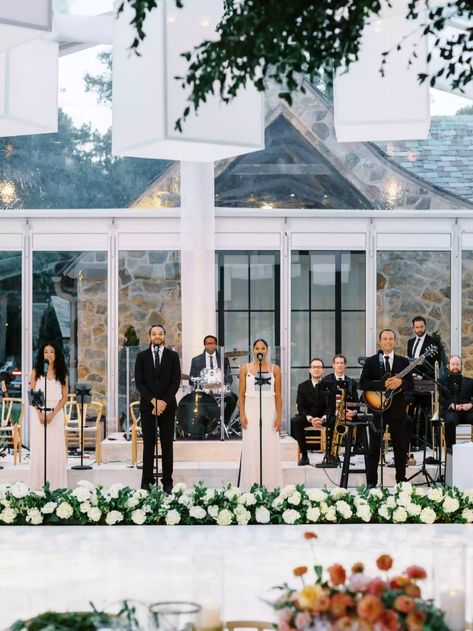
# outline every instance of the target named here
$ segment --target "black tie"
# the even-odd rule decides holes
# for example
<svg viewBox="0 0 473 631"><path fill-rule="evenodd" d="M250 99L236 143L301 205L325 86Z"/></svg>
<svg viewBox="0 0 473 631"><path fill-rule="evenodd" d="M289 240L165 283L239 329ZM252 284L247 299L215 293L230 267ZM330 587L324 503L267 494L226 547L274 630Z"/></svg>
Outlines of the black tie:
<svg viewBox="0 0 473 631"><path fill-rule="evenodd" d="M417 338L417 339L414 345L413 350L413 357L417 356L416 355L416 353L419 343L420 345L420 338Z"/></svg>
<svg viewBox="0 0 473 631"><path fill-rule="evenodd" d="M341 382L343 381L343 378L338 378L338 381Z"/></svg>
<svg viewBox="0 0 473 631"><path fill-rule="evenodd" d="M155 369L157 370L160 366L159 347L160 346L156 347L155 348Z"/></svg>
<svg viewBox="0 0 473 631"><path fill-rule="evenodd" d="M214 369L214 363L213 356L210 356L210 368L213 369Z"/></svg>
<svg viewBox="0 0 473 631"><path fill-rule="evenodd" d="M388 373L391 371L390 363L389 360L389 356L384 356L385 364L385 372Z"/></svg>

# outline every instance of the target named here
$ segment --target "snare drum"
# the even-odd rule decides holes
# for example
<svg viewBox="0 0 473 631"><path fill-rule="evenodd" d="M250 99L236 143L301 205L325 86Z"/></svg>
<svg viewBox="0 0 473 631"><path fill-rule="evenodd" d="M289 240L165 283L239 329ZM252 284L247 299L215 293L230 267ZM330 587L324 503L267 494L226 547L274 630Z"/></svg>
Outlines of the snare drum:
<svg viewBox="0 0 473 631"><path fill-rule="evenodd" d="M203 440L216 435L217 430L220 417L220 412L218 404L212 395L199 391L195 391L184 396L179 403L176 414L177 422L176 433L178 438L184 439Z"/></svg>

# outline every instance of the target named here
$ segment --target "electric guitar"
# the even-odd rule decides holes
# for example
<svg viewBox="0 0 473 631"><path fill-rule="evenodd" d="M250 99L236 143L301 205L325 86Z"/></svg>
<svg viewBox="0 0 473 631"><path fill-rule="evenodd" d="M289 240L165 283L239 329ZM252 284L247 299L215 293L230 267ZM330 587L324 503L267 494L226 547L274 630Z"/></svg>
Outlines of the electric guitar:
<svg viewBox="0 0 473 631"><path fill-rule="evenodd" d="M399 388L387 390L383 392L373 391L367 390L363 391L363 399L366 404L372 411L377 413L386 411L390 406L394 396L401 390L401 386ZM436 353L438 350L436 346L432 344L426 349L424 353L414 360L399 373L394 376L401 379L417 367L423 363L425 358ZM381 380L384 383L389 377L393 376L391 373L386 373Z"/></svg>

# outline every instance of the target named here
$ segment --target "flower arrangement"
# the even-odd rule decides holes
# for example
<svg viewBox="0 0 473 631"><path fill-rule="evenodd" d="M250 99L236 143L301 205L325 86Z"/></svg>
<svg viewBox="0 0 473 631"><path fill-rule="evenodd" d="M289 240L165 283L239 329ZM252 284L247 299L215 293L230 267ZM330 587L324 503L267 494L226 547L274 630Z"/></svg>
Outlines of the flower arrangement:
<svg viewBox="0 0 473 631"><path fill-rule="evenodd" d="M422 567L411 565L403 573L390 576L389 572L393 565L393 560L388 554L383 554L376 560L377 568L384 573L380 576L371 577L366 574L362 563L354 564L349 575L341 564L334 564L327 569L325 578L322 566L314 566L315 579L314 583L306 583L307 567L303 566L294 569L294 575L301 578L302 586L299 590L291 589L286 585L280 586L281 595L272 605L278 612L278 631L301 631L309 628L313 631L420 631L424 629L439 631L445 631L449 629L444 620L443 613L435 607L432 601L422 599L421 590L418 581L426 578L426 572ZM308 532L304 536L312 541L317 538L317 534Z"/></svg>
<svg viewBox="0 0 473 631"><path fill-rule="evenodd" d="M473 491L461 491L456 488L436 488L426 489L406 483L399 484L393 490L360 488L356 491L348 491L342 488L327 489L307 488L302 485L290 485L271 491L257 484L247 493L229 484L224 488L210 489L200 483L190 488L181 483L175 485L170 495L165 495L160 488L154 487L151 491L137 490L122 484L115 484L107 489L81 480L75 489L60 489L52 491L47 484L42 491L33 491L21 482L0 485L0 524L29 525L51 524L96 525L134 524L165 525L209 525L356 523L473 523Z"/></svg>

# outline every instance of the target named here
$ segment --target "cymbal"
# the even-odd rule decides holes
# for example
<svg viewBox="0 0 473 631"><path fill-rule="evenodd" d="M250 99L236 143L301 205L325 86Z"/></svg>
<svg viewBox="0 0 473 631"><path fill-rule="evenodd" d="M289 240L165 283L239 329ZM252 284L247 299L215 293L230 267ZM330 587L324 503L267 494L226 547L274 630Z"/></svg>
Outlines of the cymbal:
<svg viewBox="0 0 473 631"><path fill-rule="evenodd" d="M228 351L224 353L225 357L242 357L248 355L248 351L240 351L236 349L232 349L234 350Z"/></svg>

